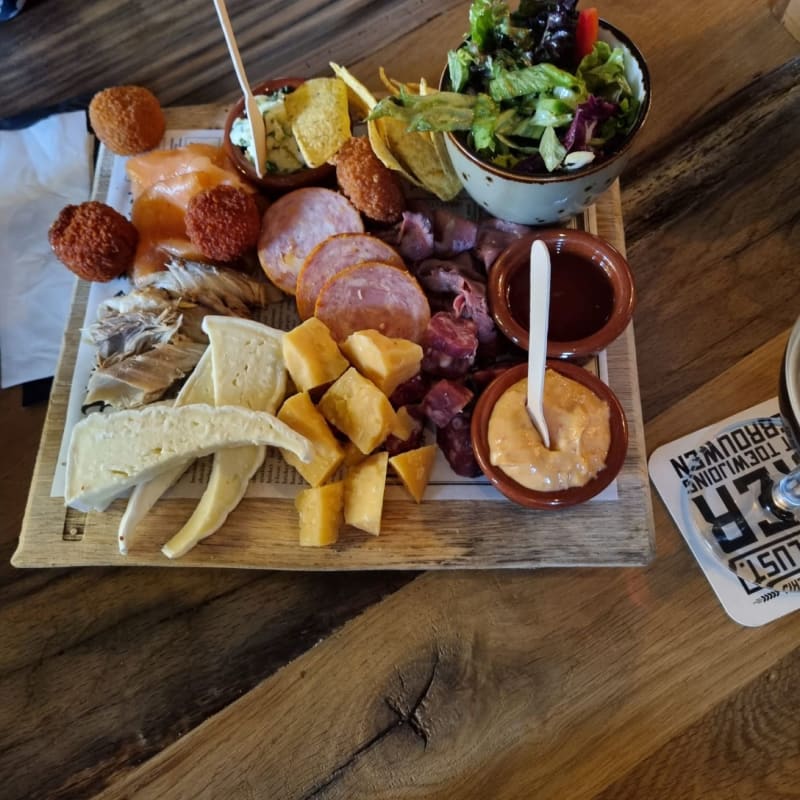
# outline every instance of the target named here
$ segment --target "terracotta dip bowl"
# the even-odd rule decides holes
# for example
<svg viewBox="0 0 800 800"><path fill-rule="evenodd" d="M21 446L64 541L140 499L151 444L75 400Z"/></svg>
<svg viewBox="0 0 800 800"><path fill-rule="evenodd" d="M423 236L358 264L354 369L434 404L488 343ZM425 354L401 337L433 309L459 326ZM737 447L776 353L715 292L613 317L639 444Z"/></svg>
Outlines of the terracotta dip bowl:
<svg viewBox="0 0 800 800"><path fill-rule="evenodd" d="M551 299L548 332L547 358L583 360L605 349L626 329L632 317L635 304L634 282L628 263L621 253L603 239L586 232L568 229L544 229L514 242L499 256L490 269L488 281L488 296L490 311L499 329L513 342L524 349L528 348L529 283L529 262L531 243L537 238L545 241L551 257Z"/></svg>
<svg viewBox="0 0 800 800"><path fill-rule="evenodd" d="M267 173L259 179L254 166L244 154L244 150L231 142L230 133L235 120L244 116L244 101L241 97L229 110L225 123L223 145L230 160L249 182L273 194L284 193L301 187L329 182L333 175L335 168L330 164L325 164L315 168L307 168L289 173ZM285 87L298 88L305 79L288 77L264 81L252 87L254 95L268 94Z"/></svg>
<svg viewBox="0 0 800 800"><path fill-rule="evenodd" d="M628 444L628 429L625 414L618 399L611 389L592 373L577 365L564 361L548 361L548 368L582 384L607 403L609 408L610 444L603 469L592 479L582 486L552 491L537 491L524 486L512 479L499 467L492 465L490 458L488 432L489 419L496 402L504 392L527 375L527 364L521 364L510 368L496 378L482 393L476 405L471 424L471 435L474 454L482 471L500 492L513 501L525 507L536 509L561 509L585 502L600 493L616 478L624 462Z"/></svg>

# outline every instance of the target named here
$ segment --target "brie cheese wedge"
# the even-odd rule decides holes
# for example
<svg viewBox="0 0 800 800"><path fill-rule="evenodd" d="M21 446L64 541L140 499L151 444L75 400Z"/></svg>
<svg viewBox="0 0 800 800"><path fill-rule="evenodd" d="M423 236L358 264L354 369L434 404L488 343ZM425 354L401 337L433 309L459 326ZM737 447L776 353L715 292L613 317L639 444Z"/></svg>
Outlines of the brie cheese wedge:
<svg viewBox="0 0 800 800"><path fill-rule="evenodd" d="M209 337L209 348L212 353L214 397L217 405L233 404L275 414L286 393L287 375L282 348L283 332L260 323L239 318L210 316L204 319L203 328ZM217 531L244 496L250 480L262 463L266 452L264 447L250 446L222 450L215 454L209 481L201 499L188 521L161 549L168 558L179 558L202 540Z"/></svg>
<svg viewBox="0 0 800 800"><path fill-rule="evenodd" d="M175 483L194 461L191 456L160 473L151 480L136 485L132 492L118 528L118 544L120 553L125 556L133 542L135 531L138 525L164 493ZM207 347L203 355L177 396L174 403L176 407L197 403L214 404L214 392L211 348Z"/></svg>
<svg viewBox="0 0 800 800"><path fill-rule="evenodd" d="M272 445L289 449L305 462L311 458L311 443L271 414L234 406L215 407L205 404L193 404L185 406L158 405L137 409L91 414L74 426L67 460L65 504L80 510L104 510L112 500L136 484L150 480L161 472L189 459L200 457L224 448L251 445Z"/></svg>

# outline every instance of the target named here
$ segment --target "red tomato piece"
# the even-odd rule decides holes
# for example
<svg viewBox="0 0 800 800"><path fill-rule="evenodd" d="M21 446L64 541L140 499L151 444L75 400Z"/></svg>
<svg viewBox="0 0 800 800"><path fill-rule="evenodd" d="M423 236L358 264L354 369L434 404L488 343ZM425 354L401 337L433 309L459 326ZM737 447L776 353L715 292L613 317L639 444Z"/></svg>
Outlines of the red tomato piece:
<svg viewBox="0 0 800 800"><path fill-rule="evenodd" d="M580 11L577 24L576 35L576 46L578 59L581 59L592 51L594 44L597 40L599 25L599 15L596 8L589 8Z"/></svg>

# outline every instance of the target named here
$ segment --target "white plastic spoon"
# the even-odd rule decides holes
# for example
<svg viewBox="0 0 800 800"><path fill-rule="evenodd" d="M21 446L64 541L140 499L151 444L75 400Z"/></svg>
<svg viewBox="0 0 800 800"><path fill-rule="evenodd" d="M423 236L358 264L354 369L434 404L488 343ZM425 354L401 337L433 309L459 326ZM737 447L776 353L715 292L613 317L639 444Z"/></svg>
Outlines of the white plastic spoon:
<svg viewBox="0 0 800 800"><path fill-rule="evenodd" d="M214 0L214 4L223 32L228 50L232 60L235 72L244 96L244 102L252 140L254 144L255 156L255 168L258 178L264 177L266 158L266 133L263 118L251 89L245 73L224 0Z"/></svg>
<svg viewBox="0 0 800 800"><path fill-rule="evenodd" d="M538 431L546 447L550 448L550 438L543 408L543 387L546 364L548 321L550 298L550 274L551 268L549 252L545 243L537 239L532 243L530 255L530 307L529 326L527 407L530 418Z"/></svg>

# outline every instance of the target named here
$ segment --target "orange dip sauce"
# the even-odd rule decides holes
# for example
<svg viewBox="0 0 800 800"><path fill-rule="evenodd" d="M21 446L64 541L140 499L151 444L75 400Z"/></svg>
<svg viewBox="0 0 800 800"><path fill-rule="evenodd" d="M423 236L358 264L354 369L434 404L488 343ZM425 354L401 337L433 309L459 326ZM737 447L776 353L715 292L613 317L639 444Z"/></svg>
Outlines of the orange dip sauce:
<svg viewBox="0 0 800 800"><path fill-rule="evenodd" d="M527 379L522 379L503 393L494 406L488 424L488 434L491 462L519 484L537 491L555 491L585 485L603 469L610 445L609 405L583 385L549 368L545 374L543 399L545 416L550 434L551 450L545 447L539 434L531 421L526 408Z"/></svg>

